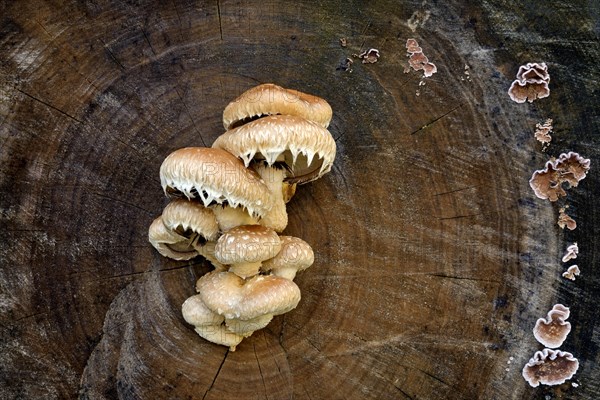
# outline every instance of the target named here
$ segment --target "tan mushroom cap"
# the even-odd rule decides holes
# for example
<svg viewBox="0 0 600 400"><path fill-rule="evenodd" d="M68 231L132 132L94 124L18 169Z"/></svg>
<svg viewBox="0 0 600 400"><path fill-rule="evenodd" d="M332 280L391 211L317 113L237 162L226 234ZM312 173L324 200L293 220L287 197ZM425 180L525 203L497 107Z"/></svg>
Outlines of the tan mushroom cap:
<svg viewBox="0 0 600 400"><path fill-rule="evenodd" d="M207 340L213 343L229 347L229 351L235 351L236 347L244 338L244 336L235 333L228 330L224 323L219 325L199 326L195 327L195 331L198 335Z"/></svg>
<svg viewBox="0 0 600 400"><path fill-rule="evenodd" d="M281 241L276 232L269 228L259 225L243 225L231 229L222 235L218 240L215 249L215 256L219 262L228 265L244 263L252 263L261 262L275 256L281 249Z"/></svg>
<svg viewBox="0 0 600 400"><path fill-rule="evenodd" d="M280 238L282 245L281 250L275 257L264 262L261 268L265 271L272 271L274 275L293 280L297 272L305 270L313 264L314 260L314 253L309 244L302 239L290 236L281 236Z"/></svg>
<svg viewBox="0 0 600 400"><path fill-rule="evenodd" d="M182 314L186 322L195 326L201 326L218 325L224 322L224 317L210 310L203 302L200 295L194 295L185 300L182 306Z"/></svg>
<svg viewBox="0 0 600 400"><path fill-rule="evenodd" d="M225 109L223 115L223 124L226 129L231 129L255 118L267 115L273 115L277 114L298 116L316 123L325 128L329 125L332 115L332 108L324 99L298 91L284 88L271 83L257 86L246 91L228 105Z"/></svg>
<svg viewBox="0 0 600 400"><path fill-rule="evenodd" d="M207 208L212 203L222 204L226 202L233 207L242 206L246 208L250 214L265 215L271 208L270 192L262 180L257 176L255 172L248 169L234 156L223 150L211 148L190 147L177 150L170 154L163 162L160 169L161 184L166 194L183 195L189 199L199 198Z"/></svg>
<svg viewBox="0 0 600 400"><path fill-rule="evenodd" d="M551 348L557 348L561 346L571 330L571 323L564 321L569 318L570 312L569 308L561 304L557 304L547 313L547 319L542 318L538 319L533 330L534 337L542 344L546 347Z"/></svg>
<svg viewBox="0 0 600 400"><path fill-rule="evenodd" d="M198 252L193 247L189 239L174 232L167 229L162 220L162 215L154 220L149 228L148 237L149 241L156 250L163 256L177 260L188 260L197 256Z"/></svg>
<svg viewBox="0 0 600 400"><path fill-rule="evenodd" d="M299 288L295 283L289 280L271 275L267 276L258 275L246 281L231 272L213 272L203 276L197 281L196 288L206 306L213 311L229 319L249 320L266 314L278 315L289 311L297 306L301 297Z"/></svg>
<svg viewBox="0 0 600 400"><path fill-rule="evenodd" d="M273 314L266 314L250 319L246 320L236 319L226 319L225 322L228 330L234 333L247 337L251 335L255 331L262 329L268 325L273 318Z"/></svg>
<svg viewBox="0 0 600 400"><path fill-rule="evenodd" d="M207 241L213 241L217 239L218 233L218 228L217 221L213 212L202 205L198 203L188 201L184 199L175 199L168 204L163 211L162 217L162 221L166 228L179 234L187 237L186 232L187 231L200 235Z"/></svg>
<svg viewBox="0 0 600 400"><path fill-rule="evenodd" d="M577 372L579 365L578 360L570 353L557 350L545 349L542 351L537 351L534 355L524 367L522 371L522 376L532 387L536 387L540 384L551 385L559 385L571 378Z"/></svg>
<svg viewBox="0 0 600 400"><path fill-rule="evenodd" d="M336 143L329 131L317 124L300 117L287 115L275 115L262 118L248 123L238 128L225 132L213 143L213 147L223 149L237 157L241 158L247 167L252 160L264 160L270 167L276 162L284 162L288 171L285 181L304 183L317 179L326 173L330 171L336 154Z"/></svg>

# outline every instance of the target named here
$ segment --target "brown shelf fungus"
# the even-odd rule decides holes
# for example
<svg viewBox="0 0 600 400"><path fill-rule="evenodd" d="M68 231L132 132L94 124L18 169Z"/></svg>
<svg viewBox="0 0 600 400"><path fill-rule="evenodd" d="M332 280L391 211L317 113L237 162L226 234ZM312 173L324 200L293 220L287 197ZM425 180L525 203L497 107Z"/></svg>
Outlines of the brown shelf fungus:
<svg viewBox="0 0 600 400"><path fill-rule="evenodd" d="M427 57L423 53L422 49L414 38L409 38L406 43L406 47L409 58L409 68L404 72L409 72L411 68L416 71L422 70L424 74L424 77L430 77L437 72L437 68L435 64L431 63Z"/></svg>
<svg viewBox="0 0 600 400"><path fill-rule="evenodd" d="M258 274L263 261L267 260L276 256L281 249L281 242L275 231L269 228L259 225L243 225L234 228L224 233L218 240L216 245L214 254L217 260L222 264L231 266L228 270L243 278L247 278Z"/></svg>
<svg viewBox="0 0 600 400"><path fill-rule="evenodd" d="M238 334L234 332L229 331L224 323L225 319L224 317L210 310L203 302L200 295L195 295L188 298L182 305L182 314L187 323L194 325L196 333L205 339L213 343L229 347L231 351L235 351L236 346L243 340L244 336Z"/></svg>
<svg viewBox="0 0 600 400"><path fill-rule="evenodd" d="M262 118L226 132L214 142L213 147L223 149L242 159L245 165L254 168L269 188L273 199L273 209L258 222L279 232L283 231L287 225L287 216L284 193L287 185L294 190L294 185L306 183L319 178L331 169L336 153L336 143L328 130L317 124L297 116L285 115L276 115Z"/></svg>
<svg viewBox="0 0 600 400"><path fill-rule="evenodd" d="M161 255L178 260L186 260L202 254L202 248L207 242L216 240L218 235L218 226L214 215L211 211L200 204L181 199L177 199L169 203L165 208L161 216L154 220L150 227L148 235L150 243L158 250Z"/></svg>
<svg viewBox="0 0 600 400"><path fill-rule="evenodd" d="M590 168L590 160L582 157L578 154L574 152L570 152L561 154L558 159L548 161L544 169L535 171L532 176L529 182L530 186L538 198L554 201L558 200L558 198L567 196L562 184L568 183L568 188L578 186L578 183L585 178Z"/></svg>
<svg viewBox="0 0 600 400"><path fill-rule="evenodd" d="M577 226L577 224L575 220L570 216L566 213L566 207L564 207L559 209L559 215L557 223L561 229L564 229L565 227L570 230L575 230Z"/></svg>
<svg viewBox="0 0 600 400"><path fill-rule="evenodd" d="M327 128L332 117L332 110L330 105L322 98L291 89L287 89L274 84L268 83L259 85L246 91L228 105L223 112L223 124L226 130L235 128L251 121L270 115L282 114L298 116L316 123L323 127Z"/></svg>
<svg viewBox="0 0 600 400"><path fill-rule="evenodd" d="M281 250L275 257L264 262L261 268L264 271L270 271L275 275L291 280L295 278L297 272L305 270L313 264L314 260L314 253L310 245L303 240L299 238L288 236L281 236L280 238L282 243Z"/></svg>
<svg viewBox="0 0 600 400"><path fill-rule="evenodd" d="M541 384L548 385L559 385L565 382L574 376L578 369L579 363L577 359L570 353L557 350L545 349L542 351L537 351L534 355L524 367L522 371L522 375L527 382L533 387L537 387Z"/></svg>
<svg viewBox="0 0 600 400"><path fill-rule="evenodd" d="M527 101L532 102L537 99L548 97L550 93L549 85L550 77L545 63L528 63L525 65L520 66L515 81L513 81L508 91L510 98L517 103L523 103Z"/></svg>
<svg viewBox="0 0 600 400"><path fill-rule="evenodd" d="M163 162L160 169L161 184L165 193L171 196L199 200L206 206L226 204L234 208L240 206L245 208L250 215L262 216L271 210L272 206L271 196L268 188L255 172L246 168L240 160L223 150L211 148L190 147L177 150L170 154Z"/></svg>
<svg viewBox="0 0 600 400"><path fill-rule="evenodd" d="M561 346L571 330L571 324L565 321L567 320L570 314L569 308L561 304L556 304L548 313L546 319L542 318L538 319L533 329L533 333L536 340L546 347L551 348L557 348Z"/></svg>

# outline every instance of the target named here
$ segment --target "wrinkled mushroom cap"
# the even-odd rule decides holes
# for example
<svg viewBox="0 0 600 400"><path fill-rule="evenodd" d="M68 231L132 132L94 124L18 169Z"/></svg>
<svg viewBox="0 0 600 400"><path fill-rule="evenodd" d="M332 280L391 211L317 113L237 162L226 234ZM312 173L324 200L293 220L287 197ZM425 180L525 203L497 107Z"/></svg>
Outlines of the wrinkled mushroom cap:
<svg viewBox="0 0 600 400"><path fill-rule="evenodd" d="M268 325L273 318L273 314L266 314L250 319L246 320L236 319L226 319L225 322L228 330L237 334L247 337L251 335L255 331L262 329Z"/></svg>
<svg viewBox="0 0 600 400"><path fill-rule="evenodd" d="M519 67L516 77L518 81L525 82L534 82L538 83L550 81L550 77L546 63L528 63Z"/></svg>
<svg viewBox="0 0 600 400"><path fill-rule="evenodd" d="M534 355L524 367L521 373L525 379L532 387L536 387L540 384L551 385L560 385L573 376L577 372L579 365L578 360L570 353L557 350L545 349L542 351L537 351Z"/></svg>
<svg viewBox="0 0 600 400"><path fill-rule="evenodd" d="M533 190L536 196L541 199L547 199L551 201L556 201L560 197L566 196L566 193L562 186L562 181L559 173L555 168L553 161L548 161L544 169L535 171L529 181L530 186Z"/></svg>
<svg viewBox="0 0 600 400"><path fill-rule="evenodd" d="M225 108L223 115L223 124L226 129L231 129L253 119L266 115L273 115L277 114L298 116L315 122L325 128L328 126L332 116L332 110L329 104L321 98L294 90L286 89L274 84L263 84L248 90L233 101Z"/></svg>
<svg viewBox="0 0 600 400"><path fill-rule="evenodd" d="M508 92L509 95L512 100L518 103L523 103L527 101L532 102L537 99L541 99L549 96L550 90L547 82L544 81L540 82L522 82L516 79L511 85Z"/></svg>
<svg viewBox="0 0 600 400"><path fill-rule="evenodd" d="M326 173L330 171L336 154L336 146L335 141L327 129L315 123L296 116L284 115L274 115L250 122L238 128L225 132L213 143L213 147L223 149L237 157L241 158L247 167L252 160L264 160L270 166L277 162L285 163L287 171L286 181L293 183L305 183L317 179Z"/></svg>
<svg viewBox="0 0 600 400"><path fill-rule="evenodd" d="M295 283L289 280L271 275L267 276L258 275L246 281L231 272L213 272L203 276L197 281L196 288L206 306L213 311L229 319L249 320L267 314L280 315L296 307L301 297L299 288Z"/></svg>
<svg viewBox="0 0 600 400"><path fill-rule="evenodd" d="M161 184L166 194L178 195L182 194L189 199L196 198L201 200L206 208L213 203L221 204L226 203L233 207L243 206L252 214L263 215L270 210L271 206L270 192L262 180L257 176L255 172L248 169L234 156L223 150L211 148L190 147L177 150L170 154L163 162L160 169Z"/></svg>
<svg viewBox="0 0 600 400"><path fill-rule="evenodd" d="M215 256L218 261L226 265L245 263L261 262L275 256L281 249L281 242L279 237L275 231L269 228L259 225L243 225L231 229L222 235L218 240L215 249Z"/></svg>
<svg viewBox="0 0 600 400"><path fill-rule="evenodd" d="M183 236L189 237L188 231L201 235L206 241L216 240L218 235L218 225L214 213L209 209L198 203L192 202L182 199L175 199L168 204L163 211L162 217L162 221L166 228L175 232Z"/></svg>
<svg viewBox="0 0 600 400"><path fill-rule="evenodd" d="M280 239L282 244L280 252L274 257L264 262L261 268L265 271L270 271L272 270L275 275L284 277L288 279L293 279L296 271L303 271L312 265L314 261L314 253L310 245L303 240L299 238L288 236L281 236ZM294 271L293 276L288 276L282 271L287 269Z"/></svg>
<svg viewBox="0 0 600 400"><path fill-rule="evenodd" d="M162 220L162 215L153 221L149 228L148 237L149 241L154 248L163 256L177 260L188 260L197 256L198 254L196 250L192 247L190 240L166 228Z"/></svg>
<svg viewBox="0 0 600 400"><path fill-rule="evenodd" d="M569 318L570 313L569 308L557 303L547 315L547 319L542 318L538 319L533 330L534 337L542 344L546 347L551 348L557 348L561 346L571 330L571 324L564 321Z"/></svg>
<svg viewBox="0 0 600 400"><path fill-rule="evenodd" d="M244 336L231 332L227 328L224 324L217 325L195 326L195 331L198 335L207 340L211 342L219 345L223 345L229 347L230 351L235 351L236 347L244 338Z"/></svg>

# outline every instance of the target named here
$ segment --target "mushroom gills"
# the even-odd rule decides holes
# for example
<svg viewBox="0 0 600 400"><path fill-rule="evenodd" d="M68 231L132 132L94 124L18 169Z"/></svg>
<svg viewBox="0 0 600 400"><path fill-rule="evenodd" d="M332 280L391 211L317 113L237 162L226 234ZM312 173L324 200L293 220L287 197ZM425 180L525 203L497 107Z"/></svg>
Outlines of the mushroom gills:
<svg viewBox="0 0 600 400"><path fill-rule="evenodd" d="M283 168L286 170L286 176L284 180L291 184L302 184L313 180L324 172L325 160L320 154L316 154L308 151L298 150L294 151L287 149L282 152L275 152L265 155L260 152L256 153L253 158L257 161L261 161L272 167Z"/></svg>
<svg viewBox="0 0 600 400"><path fill-rule="evenodd" d="M253 121L272 115L281 115L278 113L274 113L276 114L258 114L238 119L232 122L229 126L228 130L234 129Z"/></svg>

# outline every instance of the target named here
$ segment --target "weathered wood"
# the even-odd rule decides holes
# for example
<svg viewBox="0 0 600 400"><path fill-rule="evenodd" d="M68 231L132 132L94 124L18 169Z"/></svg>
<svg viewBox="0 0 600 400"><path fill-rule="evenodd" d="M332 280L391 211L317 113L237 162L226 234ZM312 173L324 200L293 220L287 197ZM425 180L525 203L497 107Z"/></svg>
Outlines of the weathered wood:
<svg viewBox="0 0 600 400"><path fill-rule="evenodd" d="M600 345L597 300L600 295L600 272L593 267L600 251L595 243L600 227L597 202L599 147L598 27L600 8L596 3L484 1L466 6L459 2L320 2L219 2L21 1L0 5L0 285L1 289L0 398L227 398L312 399L322 398L493 399L600 398ZM194 282L210 268L203 261L177 262L160 257L147 242L147 227L166 203L159 184L158 167L169 151L188 145L210 145L223 130L220 118L226 104L244 90L261 82L272 82L325 97L335 110L330 130L337 140L338 156L331 174L300 188L288 208L291 222L286 232L304 239L315 248L316 264L296 278L304 296L297 309L276 319L232 352L200 339L180 316L180 305L193 292ZM580 358L579 387L530 388L521 376L521 367L540 347L531 334L534 322L558 302L571 306L572 332L562 348ZM550 157L572 149L593 160L589 177L557 205L535 198L526 181ZM520 64L534 60L549 63L551 96L532 104L514 104L505 94ZM439 72L419 85L421 73L406 72L405 40L414 36ZM581 276L574 283L561 278L563 249L573 241L579 242ZM371 46L381 50L379 63L364 65L355 60L352 73L335 70L342 60ZM554 141L544 153L532 137L535 124L550 116L555 122ZM555 225L559 207L567 203L578 230L563 232ZM341 36L349 40L346 49L338 45Z"/></svg>

